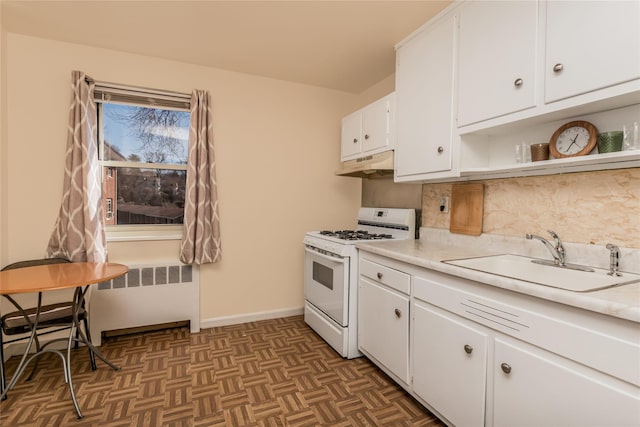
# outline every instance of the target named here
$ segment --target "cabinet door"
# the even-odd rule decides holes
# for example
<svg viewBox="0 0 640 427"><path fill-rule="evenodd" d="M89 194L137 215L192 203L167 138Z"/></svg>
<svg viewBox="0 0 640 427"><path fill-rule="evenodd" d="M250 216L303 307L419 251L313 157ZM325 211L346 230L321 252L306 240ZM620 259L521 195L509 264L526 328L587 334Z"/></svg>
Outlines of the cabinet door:
<svg viewBox="0 0 640 427"><path fill-rule="evenodd" d="M398 49L397 53L396 84L396 137L395 168L397 177L410 177L414 175L451 170L451 154L453 123L453 94L455 17L452 15L419 34Z"/></svg>
<svg viewBox="0 0 640 427"><path fill-rule="evenodd" d="M532 107L536 105L536 48L538 13L538 2L530 1L482 1L466 3L460 12L459 49L458 127Z"/></svg>
<svg viewBox="0 0 640 427"><path fill-rule="evenodd" d="M548 1L546 17L547 25L545 75L545 101L550 102L640 78L640 1Z"/></svg>
<svg viewBox="0 0 640 427"><path fill-rule="evenodd" d="M573 362L537 348L512 340L496 338L494 361L495 366L493 406L494 414L494 426L532 426L635 426L640 425L640 397L636 388L634 392L626 392L606 383L607 377Z"/></svg>
<svg viewBox="0 0 640 427"><path fill-rule="evenodd" d="M359 283L358 308L358 347L373 357L401 380L408 384L409 372L408 354L409 348L409 301L408 297L361 277Z"/></svg>
<svg viewBox="0 0 640 427"><path fill-rule="evenodd" d="M415 303L413 307L414 322L413 335L413 391L456 426L484 426L485 410L485 388L487 360L487 335L470 322L422 303Z"/></svg>
<svg viewBox="0 0 640 427"><path fill-rule="evenodd" d="M341 142L341 160L343 161L355 158L361 153L362 145L361 141L362 125L362 113L359 111L346 116L342 119Z"/></svg>
<svg viewBox="0 0 640 427"><path fill-rule="evenodd" d="M383 150L390 145L389 131L390 97L386 97L373 103L362 110L362 149L363 155L375 151L379 151Z"/></svg>

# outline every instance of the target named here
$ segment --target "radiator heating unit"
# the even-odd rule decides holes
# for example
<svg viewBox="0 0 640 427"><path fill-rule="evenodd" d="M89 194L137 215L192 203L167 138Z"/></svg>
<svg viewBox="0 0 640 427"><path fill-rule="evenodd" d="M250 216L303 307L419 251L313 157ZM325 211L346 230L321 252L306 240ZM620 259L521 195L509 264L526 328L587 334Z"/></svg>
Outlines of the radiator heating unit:
<svg viewBox="0 0 640 427"><path fill-rule="evenodd" d="M89 300L90 326L91 337L94 345L100 345L103 333L139 328L141 329L180 322L189 322L190 332L198 332L200 328L199 305L199 271L197 266L183 264L178 261L149 264L129 265L130 271L124 276L100 283L93 287Z"/></svg>

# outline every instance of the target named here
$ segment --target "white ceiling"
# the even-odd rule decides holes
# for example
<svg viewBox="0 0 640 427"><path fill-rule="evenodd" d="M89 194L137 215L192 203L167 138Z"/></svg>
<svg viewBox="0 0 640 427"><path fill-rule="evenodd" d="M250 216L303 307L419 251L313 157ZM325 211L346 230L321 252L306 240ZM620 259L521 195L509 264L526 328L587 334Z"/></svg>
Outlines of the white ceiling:
<svg viewBox="0 0 640 427"><path fill-rule="evenodd" d="M162 1L147 0L143 1L18 1L2 0L1 18L3 30L17 33L174 60L351 92L359 93L393 73L395 64L394 45L448 5L450 1L425 0L421 1L190 1L184 0Z"/></svg>

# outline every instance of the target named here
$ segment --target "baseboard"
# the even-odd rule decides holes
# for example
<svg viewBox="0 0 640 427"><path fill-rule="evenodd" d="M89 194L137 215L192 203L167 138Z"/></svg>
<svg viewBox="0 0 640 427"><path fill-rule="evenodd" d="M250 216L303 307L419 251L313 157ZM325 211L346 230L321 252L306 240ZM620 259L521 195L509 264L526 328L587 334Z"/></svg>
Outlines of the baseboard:
<svg viewBox="0 0 640 427"><path fill-rule="evenodd" d="M275 319L276 318L296 316L304 314L304 308L302 305L301 307L263 312L250 313L238 315L217 317L215 318L202 319L200 323L200 328L208 328L246 323L255 321Z"/></svg>
<svg viewBox="0 0 640 427"><path fill-rule="evenodd" d="M200 322L200 328L208 328L246 323L255 321L275 319L276 318L289 317L299 315L303 315L305 307L301 307L261 312L243 314L239 315L216 317L217 318L202 319ZM6 346L4 351L5 361L11 356L23 354L26 347L26 342L10 344ZM59 343L60 349L66 349L66 343ZM57 342L53 348L58 348ZM46 342L46 340L41 340L41 342Z"/></svg>

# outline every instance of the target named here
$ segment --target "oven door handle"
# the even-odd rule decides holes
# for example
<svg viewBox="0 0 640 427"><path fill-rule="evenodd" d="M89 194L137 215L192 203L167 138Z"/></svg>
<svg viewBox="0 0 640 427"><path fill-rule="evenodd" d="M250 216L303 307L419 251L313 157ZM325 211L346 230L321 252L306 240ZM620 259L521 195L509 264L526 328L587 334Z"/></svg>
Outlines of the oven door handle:
<svg viewBox="0 0 640 427"><path fill-rule="evenodd" d="M338 255L333 256L327 255L324 254L307 246L305 246L305 251L315 256L326 259L327 260L339 263L344 263L348 260L346 258Z"/></svg>

